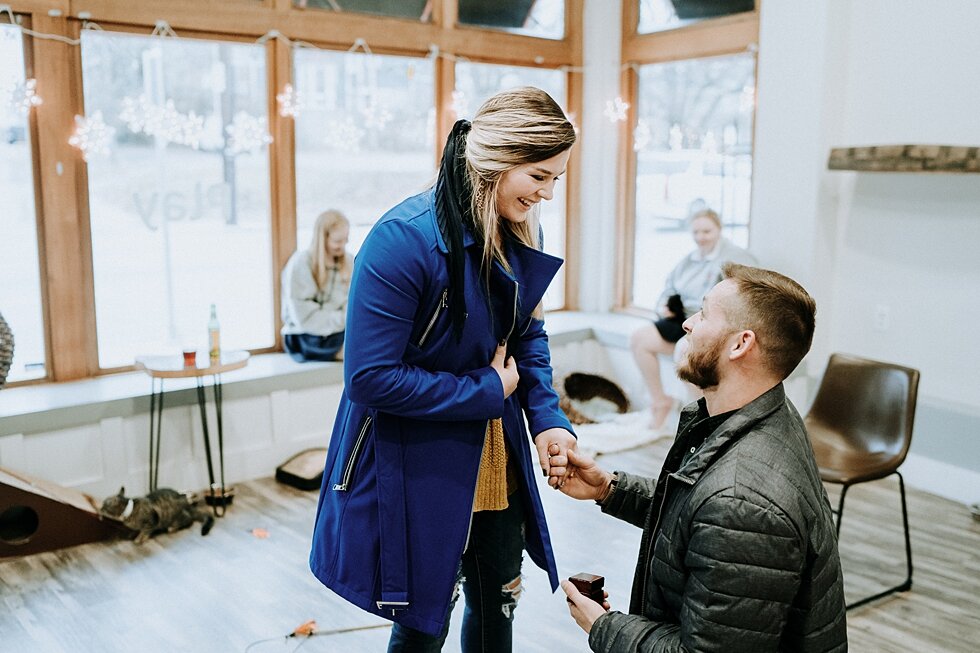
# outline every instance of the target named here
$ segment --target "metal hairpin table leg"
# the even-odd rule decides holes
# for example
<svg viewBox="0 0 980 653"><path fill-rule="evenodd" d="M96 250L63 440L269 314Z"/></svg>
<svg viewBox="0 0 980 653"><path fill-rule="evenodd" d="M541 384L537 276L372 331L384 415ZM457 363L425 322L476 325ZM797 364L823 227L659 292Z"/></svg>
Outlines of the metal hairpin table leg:
<svg viewBox="0 0 980 653"><path fill-rule="evenodd" d="M151 378L151 396L150 419L149 448L149 491L157 490L159 474L160 450L162 415L164 394L163 389L163 378L159 379L159 390L157 390L157 378Z"/></svg>
<svg viewBox="0 0 980 653"><path fill-rule="evenodd" d="M206 402L205 391L202 377L197 377L196 381L198 402L200 411L204 444L209 481L209 490L213 511L215 515L221 517L224 513L224 509L219 515L218 508L218 501L215 496L215 482L206 407Z"/></svg>
<svg viewBox="0 0 980 653"><path fill-rule="evenodd" d="M221 495L222 515L227 508L227 503L230 502L230 498L226 493L224 470L223 454L222 389L221 374L214 374L212 388L215 400L216 418L217 429Z"/></svg>

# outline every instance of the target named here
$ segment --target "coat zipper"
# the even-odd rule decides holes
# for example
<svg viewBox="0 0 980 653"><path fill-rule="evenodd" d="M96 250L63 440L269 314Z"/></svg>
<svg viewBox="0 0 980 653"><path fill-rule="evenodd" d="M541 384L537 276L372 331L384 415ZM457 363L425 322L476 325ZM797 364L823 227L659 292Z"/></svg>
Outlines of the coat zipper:
<svg viewBox="0 0 980 653"><path fill-rule="evenodd" d="M421 348L432 330L442 310L448 307L448 288L444 288L442 292L441 298L426 327L419 339L417 343L417 347Z"/></svg>
<svg viewBox="0 0 980 653"><path fill-rule="evenodd" d="M667 496L672 475L668 475L664 486L664 490L659 507L658 506L657 518L651 531L651 536L648 544L647 557L644 566L640 600L643 601L646 596L647 584L649 577L649 567L651 563L657 530L662 516L662 512Z"/></svg>
<svg viewBox="0 0 980 653"><path fill-rule="evenodd" d="M333 491L347 491L354 468L358 459L368 430L372 421L372 417L368 414L363 424L354 443L350 456L344 469L343 475L340 483L333 485Z"/></svg>
<svg viewBox="0 0 980 653"><path fill-rule="evenodd" d="M504 341L508 341L512 335L516 327L519 291L519 284L515 279L514 284L514 296L513 303L512 324Z"/></svg>
<svg viewBox="0 0 980 653"><path fill-rule="evenodd" d="M476 495L476 491L479 479L479 472L478 470L477 478L474 483L473 498L467 532L464 544L464 554L468 546L472 525L474 512L472 508L475 504ZM490 426L490 420L487 420L484 430L484 443L481 447L481 463L482 461L482 453L486 443L486 433Z"/></svg>

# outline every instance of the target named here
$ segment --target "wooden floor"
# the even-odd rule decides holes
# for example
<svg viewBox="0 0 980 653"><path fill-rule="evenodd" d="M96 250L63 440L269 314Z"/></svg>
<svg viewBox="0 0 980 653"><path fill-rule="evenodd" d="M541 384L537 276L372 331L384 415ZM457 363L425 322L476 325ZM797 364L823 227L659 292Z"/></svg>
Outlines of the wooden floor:
<svg viewBox="0 0 980 653"><path fill-rule="evenodd" d="M195 529L156 538L141 547L126 541L90 545L0 562L0 651L14 653L244 652L261 653L270 651L337 652L384 651L389 633L385 623L346 604L320 585L308 572L307 559L316 492L300 492L266 479L240 485L234 504L206 538ZM974 522L965 506L912 490L909 496L915 570L913 591L848 613L851 652L972 652L980 650L980 523ZM626 609L639 536L638 529L603 515L591 502L576 502L545 488L543 492L562 577L583 571L605 575L613 609ZM848 600L870 591L876 576L900 579L904 571L897 484L882 482L849 492L841 546ZM545 574L526 561L525 589L515 622L515 652L588 652L586 637L569 617L561 594L551 595ZM670 441L601 458L605 467L655 475ZM297 625L314 618L321 630L377 625L382 628L304 639L285 639ZM446 651L457 651L461 611L458 607ZM251 533L256 527L269 531L266 540Z"/></svg>

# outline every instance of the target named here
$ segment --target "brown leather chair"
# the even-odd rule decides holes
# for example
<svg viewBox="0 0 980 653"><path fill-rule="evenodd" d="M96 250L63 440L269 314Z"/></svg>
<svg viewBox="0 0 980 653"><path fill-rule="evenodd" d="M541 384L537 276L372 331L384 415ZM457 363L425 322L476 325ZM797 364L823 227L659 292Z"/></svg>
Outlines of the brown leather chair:
<svg viewBox="0 0 980 653"><path fill-rule="evenodd" d="M852 485L884 478L893 474L898 475L906 552L907 578L900 584L846 606L848 610L894 593L911 589L913 570L904 481L898 469L905 459L911 442L919 378L919 370L842 354L836 353L831 356L814 402L805 420L821 478L824 482L842 485L837 511L837 534L839 539L846 492Z"/></svg>

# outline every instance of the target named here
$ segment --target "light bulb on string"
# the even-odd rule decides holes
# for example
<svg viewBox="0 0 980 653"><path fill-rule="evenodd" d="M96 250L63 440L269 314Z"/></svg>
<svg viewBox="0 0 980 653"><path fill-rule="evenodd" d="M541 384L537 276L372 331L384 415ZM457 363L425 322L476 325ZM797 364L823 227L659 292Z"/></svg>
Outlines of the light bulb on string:
<svg viewBox="0 0 980 653"><path fill-rule="evenodd" d="M71 135L68 141L70 145L80 150L84 160L88 162L94 158L109 156L109 144L115 133L115 129L107 125L104 120L101 111L97 110L90 116L75 115L74 119L76 124L75 132Z"/></svg>
<svg viewBox="0 0 980 653"><path fill-rule="evenodd" d="M283 92L276 95L276 99L279 107L279 115L283 117L297 118L299 114L301 105L300 96L291 83L285 84Z"/></svg>
<svg viewBox="0 0 980 653"><path fill-rule="evenodd" d="M38 106L43 103L42 98L36 94L36 87L37 83L36 79L30 78L15 86L11 89L10 96L11 105L18 114L26 117L34 107Z"/></svg>
<svg viewBox="0 0 980 653"><path fill-rule="evenodd" d="M274 142L268 131L267 119L263 116L256 118L243 111L239 111L235 116L232 124L224 127L228 137L226 149L226 153L232 156L244 153L255 153L264 146Z"/></svg>
<svg viewBox="0 0 980 653"><path fill-rule="evenodd" d="M607 101L605 109L603 113L612 123L621 122L627 120L627 111L631 105L626 102L620 97L617 97L613 100Z"/></svg>
<svg viewBox="0 0 980 653"><path fill-rule="evenodd" d="M633 148L635 152L641 152L649 145L652 139L652 133L649 125L647 121L641 118L637 120L636 128L634 132L634 141Z"/></svg>

